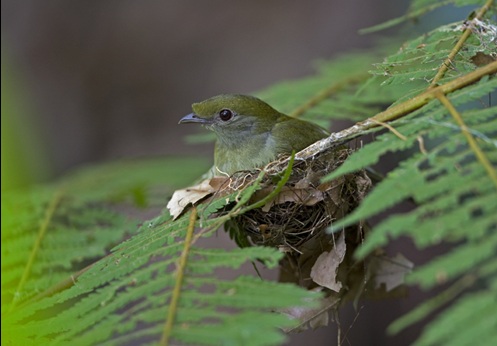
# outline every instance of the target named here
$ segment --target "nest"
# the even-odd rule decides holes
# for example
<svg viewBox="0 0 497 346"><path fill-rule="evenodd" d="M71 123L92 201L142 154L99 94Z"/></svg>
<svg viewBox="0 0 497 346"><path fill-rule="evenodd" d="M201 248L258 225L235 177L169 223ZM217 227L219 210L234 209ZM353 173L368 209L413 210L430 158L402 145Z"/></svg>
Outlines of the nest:
<svg viewBox="0 0 497 346"><path fill-rule="evenodd" d="M307 161L297 161L294 165L291 177L278 195L261 208L252 210L234 219L228 226L231 234L243 245L247 245L243 238L248 237L249 245L261 245L275 247L286 253L295 253L302 254L307 243L316 238L322 238L330 241L333 237L324 232L333 222L344 217L357 207L371 186L371 181L364 171L348 174L329 182L321 183L321 178L332 172L344 162L351 153L351 149L342 147L334 151L326 153ZM274 175L269 174L262 183L263 188L255 193L250 202L253 203L267 196L274 188ZM247 176L243 175L233 178L239 182L246 184ZM321 250L327 250L329 246L321 242ZM271 172L270 166L267 171Z"/></svg>
<svg viewBox="0 0 497 346"><path fill-rule="evenodd" d="M331 308L337 309L341 301L356 300L362 296L380 298L393 296L390 291L402 284L404 275L412 269L412 263L399 254L394 258L386 258L380 250L362 262L357 262L353 256L354 251L364 238L365 225L361 222L334 233L326 231L334 223L354 211L365 197L373 184L364 170L344 175L331 181L322 182L322 178L334 171L350 156L352 150L343 146L329 151L323 152L310 159L295 161L289 179L274 197L275 188L280 181L286 164L285 159L273 162L264 168L265 174L256 191L245 205L264 204L234 217L225 223L225 228L240 246L268 246L276 248L285 254L280 263L280 281L294 283L307 289L327 292L321 306L314 311L300 310L283 312L295 318L308 323L314 328L328 324L328 314L323 313ZM230 177L215 177L204 181L198 185L177 191L168 205L173 216L177 217L191 204L200 203L228 195L253 183L259 176L258 172L239 172ZM235 202L218 211L222 214L232 213Z"/></svg>
<svg viewBox="0 0 497 346"><path fill-rule="evenodd" d="M348 157L352 150L344 146L333 151L322 153L310 160L296 161L289 179L278 195L266 203L263 207L251 210L227 222L225 227L240 246L268 246L277 248L286 255L280 264L280 281L292 282L309 289L321 287L338 292L343 285L352 286L347 278L351 277L348 262L353 262L352 253L363 238L363 225L355 225L347 228L342 232L330 234L327 230L333 223L350 213L360 204L371 186L371 181L364 170L349 174L324 183L320 179L337 169ZM265 168L269 173L262 182L262 188L252 196L250 203L256 203L269 195L274 189L279 173L270 166ZM331 258L326 260L327 270L320 275L318 259L326 255ZM246 184L248 176L241 174L233 178L235 183ZM339 265L346 274L340 274ZM282 166L277 161L273 166ZM340 275L342 283L337 281ZM337 245L343 243L342 249Z"/></svg>

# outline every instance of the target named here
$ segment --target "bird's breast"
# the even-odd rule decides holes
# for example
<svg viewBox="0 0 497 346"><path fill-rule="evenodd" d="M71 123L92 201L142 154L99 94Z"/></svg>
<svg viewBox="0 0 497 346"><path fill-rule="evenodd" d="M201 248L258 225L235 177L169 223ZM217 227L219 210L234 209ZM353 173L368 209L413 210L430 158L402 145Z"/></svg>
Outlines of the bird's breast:
<svg viewBox="0 0 497 346"><path fill-rule="evenodd" d="M215 166L221 171L231 175L236 171L245 170L251 170L257 168L261 168L270 162L277 158L278 153L274 138L268 133L255 135L238 138L237 143L227 143L224 141L217 141L215 151Z"/></svg>

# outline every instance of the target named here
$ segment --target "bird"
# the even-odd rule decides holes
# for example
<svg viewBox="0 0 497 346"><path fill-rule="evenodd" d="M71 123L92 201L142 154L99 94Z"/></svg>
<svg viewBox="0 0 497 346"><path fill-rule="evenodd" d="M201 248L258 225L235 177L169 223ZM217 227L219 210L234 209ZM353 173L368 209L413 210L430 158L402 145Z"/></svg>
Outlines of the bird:
<svg viewBox="0 0 497 346"><path fill-rule="evenodd" d="M211 170L213 175L231 175L239 171L245 171L261 168L282 155L291 155L292 151L298 152L317 141L329 136L329 132L316 124L286 115L278 111L265 102L253 96L238 94L222 94L192 105L193 112L180 119L179 124L192 123L199 124L214 132L216 136L216 140L214 152L214 165Z"/></svg>

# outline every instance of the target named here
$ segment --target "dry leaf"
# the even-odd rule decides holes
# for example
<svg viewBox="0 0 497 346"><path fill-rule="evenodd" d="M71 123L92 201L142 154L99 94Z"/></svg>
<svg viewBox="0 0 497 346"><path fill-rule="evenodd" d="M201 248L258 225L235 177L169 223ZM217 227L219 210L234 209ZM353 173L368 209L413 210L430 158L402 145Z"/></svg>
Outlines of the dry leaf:
<svg viewBox="0 0 497 346"><path fill-rule="evenodd" d="M481 67L496 61L495 56L488 55L483 53L484 52L477 52L475 55L470 58L473 63L474 64L479 67Z"/></svg>
<svg viewBox="0 0 497 346"><path fill-rule="evenodd" d="M321 185L316 188L313 187L307 178L304 178L295 183L294 187L284 186L278 195L274 198L266 203L261 209L264 212L268 212L273 206L288 202L292 202L296 204L308 206L312 206L324 200L325 196L324 195L325 190L321 189ZM272 192L273 188L272 187L259 190L254 195L252 200L255 202L264 198Z"/></svg>
<svg viewBox="0 0 497 346"><path fill-rule="evenodd" d="M314 282L324 287L326 287L338 293L342 287L342 283L336 280L338 267L345 257L346 248L344 233L343 231L336 241L335 246L328 252L326 251L321 254L317 259L311 270L310 276Z"/></svg>
<svg viewBox="0 0 497 346"><path fill-rule="evenodd" d="M220 189L221 186L225 183L227 178L223 177L214 177L214 178L203 180L201 183L184 189L176 190L167 205L170 213L173 217L175 219L182 214L185 208L192 204L192 205Z"/></svg>
<svg viewBox="0 0 497 346"><path fill-rule="evenodd" d="M272 206L285 203L286 202L292 202L298 204L309 206L312 206L319 202L323 200L323 194L322 192L312 188L303 189L299 189L284 187L278 195L273 199L265 204L262 209L263 212L268 212Z"/></svg>
<svg viewBox="0 0 497 346"><path fill-rule="evenodd" d="M374 257L370 260L372 261L371 266L372 275L375 283L375 288L379 288L383 284L385 284L386 290L388 292L405 283L405 275L411 272L414 266L412 262L405 258L402 254L398 253L395 257L391 258L387 257Z"/></svg>

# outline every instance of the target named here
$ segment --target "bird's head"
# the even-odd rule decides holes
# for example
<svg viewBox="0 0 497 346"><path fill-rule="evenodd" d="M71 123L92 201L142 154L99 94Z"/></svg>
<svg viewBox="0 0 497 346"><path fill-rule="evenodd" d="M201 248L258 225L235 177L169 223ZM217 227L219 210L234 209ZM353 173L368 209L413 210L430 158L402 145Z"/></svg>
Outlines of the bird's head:
<svg viewBox="0 0 497 346"><path fill-rule="evenodd" d="M229 144L234 141L238 142L247 136L259 134L270 131L281 114L266 103L257 98L251 96L235 94L223 94L192 105L193 113L187 115L180 120L179 123L198 123L215 132L219 141Z"/></svg>

